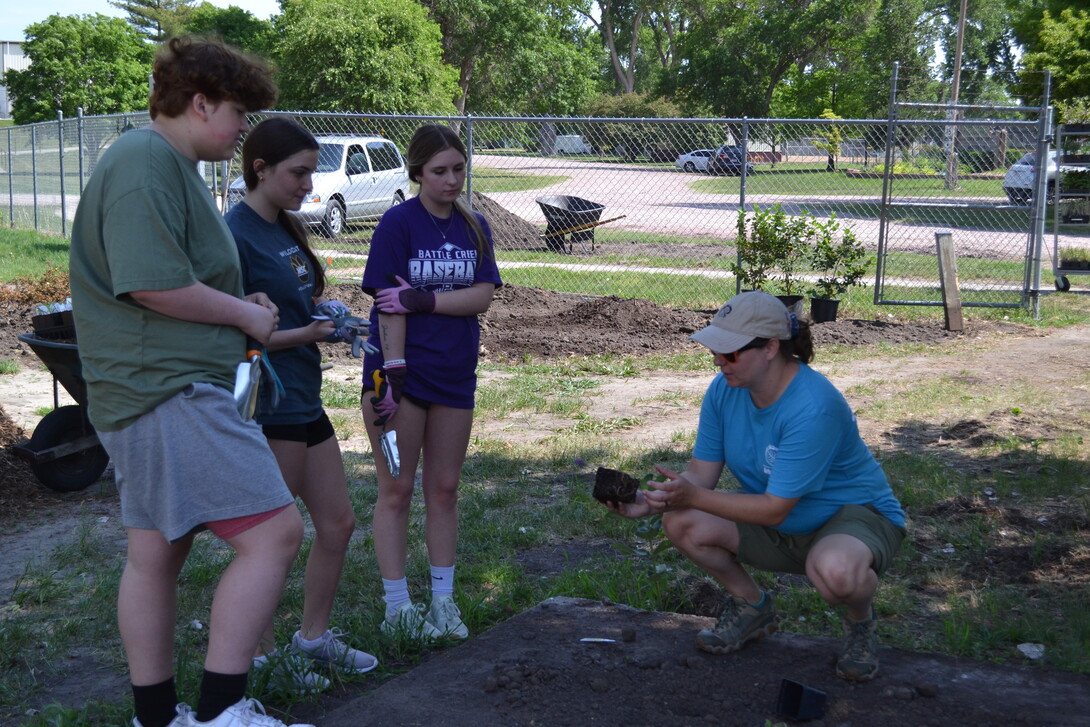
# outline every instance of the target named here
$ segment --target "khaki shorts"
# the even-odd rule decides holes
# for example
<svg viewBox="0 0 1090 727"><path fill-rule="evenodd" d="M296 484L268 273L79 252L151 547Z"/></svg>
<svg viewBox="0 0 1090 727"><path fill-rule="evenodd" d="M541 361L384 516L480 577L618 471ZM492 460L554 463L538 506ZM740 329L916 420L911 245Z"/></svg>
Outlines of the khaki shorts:
<svg viewBox="0 0 1090 727"><path fill-rule="evenodd" d="M769 527L738 523L740 541L737 561L765 571L805 574L806 559L812 547L824 537L834 534L846 534L856 538L868 546L874 557L872 568L879 576L887 569L894 559L907 531L891 521L871 506L845 505L821 528L814 532L798 535L788 535Z"/></svg>

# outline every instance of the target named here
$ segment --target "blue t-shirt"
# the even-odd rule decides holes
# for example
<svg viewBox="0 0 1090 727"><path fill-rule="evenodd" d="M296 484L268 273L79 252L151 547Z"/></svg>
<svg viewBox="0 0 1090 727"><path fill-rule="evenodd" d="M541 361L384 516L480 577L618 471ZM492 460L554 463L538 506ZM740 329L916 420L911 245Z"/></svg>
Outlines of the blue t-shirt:
<svg viewBox="0 0 1090 727"><path fill-rule="evenodd" d="M761 410L754 405L747 389L730 387L721 374L713 380L703 400L693 458L713 462L725 462L746 493L768 493L786 498L801 498L778 529L787 534L803 534L818 530L845 504L872 505L895 524L904 527L905 515L882 470L859 435L855 417L844 397L824 376L800 362L798 373L775 403Z"/></svg>
<svg viewBox="0 0 1090 727"><path fill-rule="evenodd" d="M463 289L479 283L502 284L493 253L480 262L471 229L457 209L447 220L433 219L418 198L415 197L386 211L375 230L362 281L362 288L369 291L396 286L393 275L399 275L414 288L436 292ZM473 408L480 336L478 316L454 316L415 313L407 315L405 354L407 365L405 392L426 401L458 408ZM363 363L365 387L371 380L371 372L383 365L383 356L367 354ZM377 307L372 307L370 343L380 349ZM493 244L491 232L486 220L477 213L490 249Z"/></svg>
<svg viewBox="0 0 1090 727"><path fill-rule="evenodd" d="M225 218L237 245L242 268L245 294L264 292L279 307L279 329L302 328L312 322L314 277L310 261L288 231L278 222L267 222L244 202L232 207ZM268 360L284 387L284 394L275 411L271 411L263 386L256 419L262 425L306 424L321 416L321 356L316 343L268 352Z"/></svg>

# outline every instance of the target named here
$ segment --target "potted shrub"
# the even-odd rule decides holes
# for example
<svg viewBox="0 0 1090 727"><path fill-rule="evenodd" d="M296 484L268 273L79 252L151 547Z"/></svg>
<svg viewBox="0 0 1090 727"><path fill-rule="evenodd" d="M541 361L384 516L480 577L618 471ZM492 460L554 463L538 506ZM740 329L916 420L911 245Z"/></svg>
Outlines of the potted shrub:
<svg viewBox="0 0 1090 727"><path fill-rule="evenodd" d="M764 210L755 204L751 220L745 211L739 213L736 261L729 267L743 290L763 290L777 294L789 307L801 299L801 271L806 259L806 251L813 233L813 218L808 214L801 216L789 216L778 203ZM770 283L777 284L772 290Z"/></svg>
<svg viewBox="0 0 1090 727"><path fill-rule="evenodd" d="M1090 269L1090 250L1083 248L1074 247L1064 249L1060 251L1060 269L1067 270L1083 270Z"/></svg>
<svg viewBox="0 0 1090 727"><path fill-rule="evenodd" d="M1073 224L1079 223L1081 224L1090 223L1090 198L1076 198L1072 199L1064 199L1059 201L1061 219L1064 223Z"/></svg>
<svg viewBox="0 0 1090 727"><path fill-rule="evenodd" d="M851 287L862 283L870 263L866 250L851 228L842 226L832 214L826 222L814 221L814 243L810 249L810 263L819 276L815 284L810 288L811 302L811 321L817 323L835 320L840 297Z"/></svg>

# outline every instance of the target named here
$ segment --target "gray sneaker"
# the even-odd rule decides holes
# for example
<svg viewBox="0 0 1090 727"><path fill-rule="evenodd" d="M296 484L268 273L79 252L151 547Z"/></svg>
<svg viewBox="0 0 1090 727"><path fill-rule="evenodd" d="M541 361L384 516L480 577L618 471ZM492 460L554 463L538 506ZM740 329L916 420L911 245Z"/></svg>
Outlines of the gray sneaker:
<svg viewBox="0 0 1090 727"><path fill-rule="evenodd" d="M836 665L836 676L847 680L863 682L872 680L877 674L879 668L877 654L878 645L877 632L877 621L872 607L872 617L862 622L855 622L845 617L843 621L844 633L844 640Z"/></svg>
<svg viewBox="0 0 1090 727"><path fill-rule="evenodd" d="M432 602L426 619L442 636L464 639L468 637L469 631L462 619L460 611L450 596L438 596Z"/></svg>
<svg viewBox="0 0 1090 727"><path fill-rule="evenodd" d="M710 630L700 630L695 641L699 649L716 654L726 654L740 649L748 642L767 636L776 631L779 620L771 596L765 593L763 605L758 608L751 605L742 599L728 597L716 626Z"/></svg>
<svg viewBox="0 0 1090 727"><path fill-rule="evenodd" d="M443 635L430 623L426 619L423 613L424 605L418 604L406 603L396 609L394 614L387 615L380 625L380 629L382 633L392 638L403 638L415 641L431 641L439 638Z"/></svg>
<svg viewBox="0 0 1090 727"><path fill-rule="evenodd" d="M303 645L300 631L295 633L292 640L292 647L298 653L316 662L328 664L345 672L359 674L367 673L378 666L378 658L368 653L348 646L342 639L345 635L340 629L335 628L325 632L320 639L319 645L309 649Z"/></svg>
<svg viewBox="0 0 1090 727"><path fill-rule="evenodd" d="M277 649L262 658L256 656L252 661L251 674L254 684L267 692L300 695L308 695L324 691L331 686L330 680L312 670L310 661L304 658L290 646Z"/></svg>

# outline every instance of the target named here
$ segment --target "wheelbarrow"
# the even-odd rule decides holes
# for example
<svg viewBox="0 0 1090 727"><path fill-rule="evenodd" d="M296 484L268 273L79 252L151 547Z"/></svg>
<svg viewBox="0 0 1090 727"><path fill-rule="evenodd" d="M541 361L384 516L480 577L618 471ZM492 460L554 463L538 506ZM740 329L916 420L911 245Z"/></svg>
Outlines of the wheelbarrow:
<svg viewBox="0 0 1090 727"><path fill-rule="evenodd" d="M109 458L87 416L87 391L76 343L44 338L35 332L18 335L19 340L27 344L47 367L53 376L54 409L43 417L35 428L29 441L13 446L12 450L15 455L26 461L37 478L43 485L60 493L83 490L99 479L108 464ZM78 404L59 406L58 382Z"/></svg>
<svg viewBox="0 0 1090 727"><path fill-rule="evenodd" d="M577 241L586 253L586 242L591 244L590 252L594 250L594 227L625 217L623 215L606 220L600 220L604 206L583 198L567 195L551 195L537 198L537 202L541 208L547 223L546 231L543 236L549 249L555 252L565 252L565 244L567 243L567 252L571 253ZM570 234L570 240L566 241L565 236Z"/></svg>

